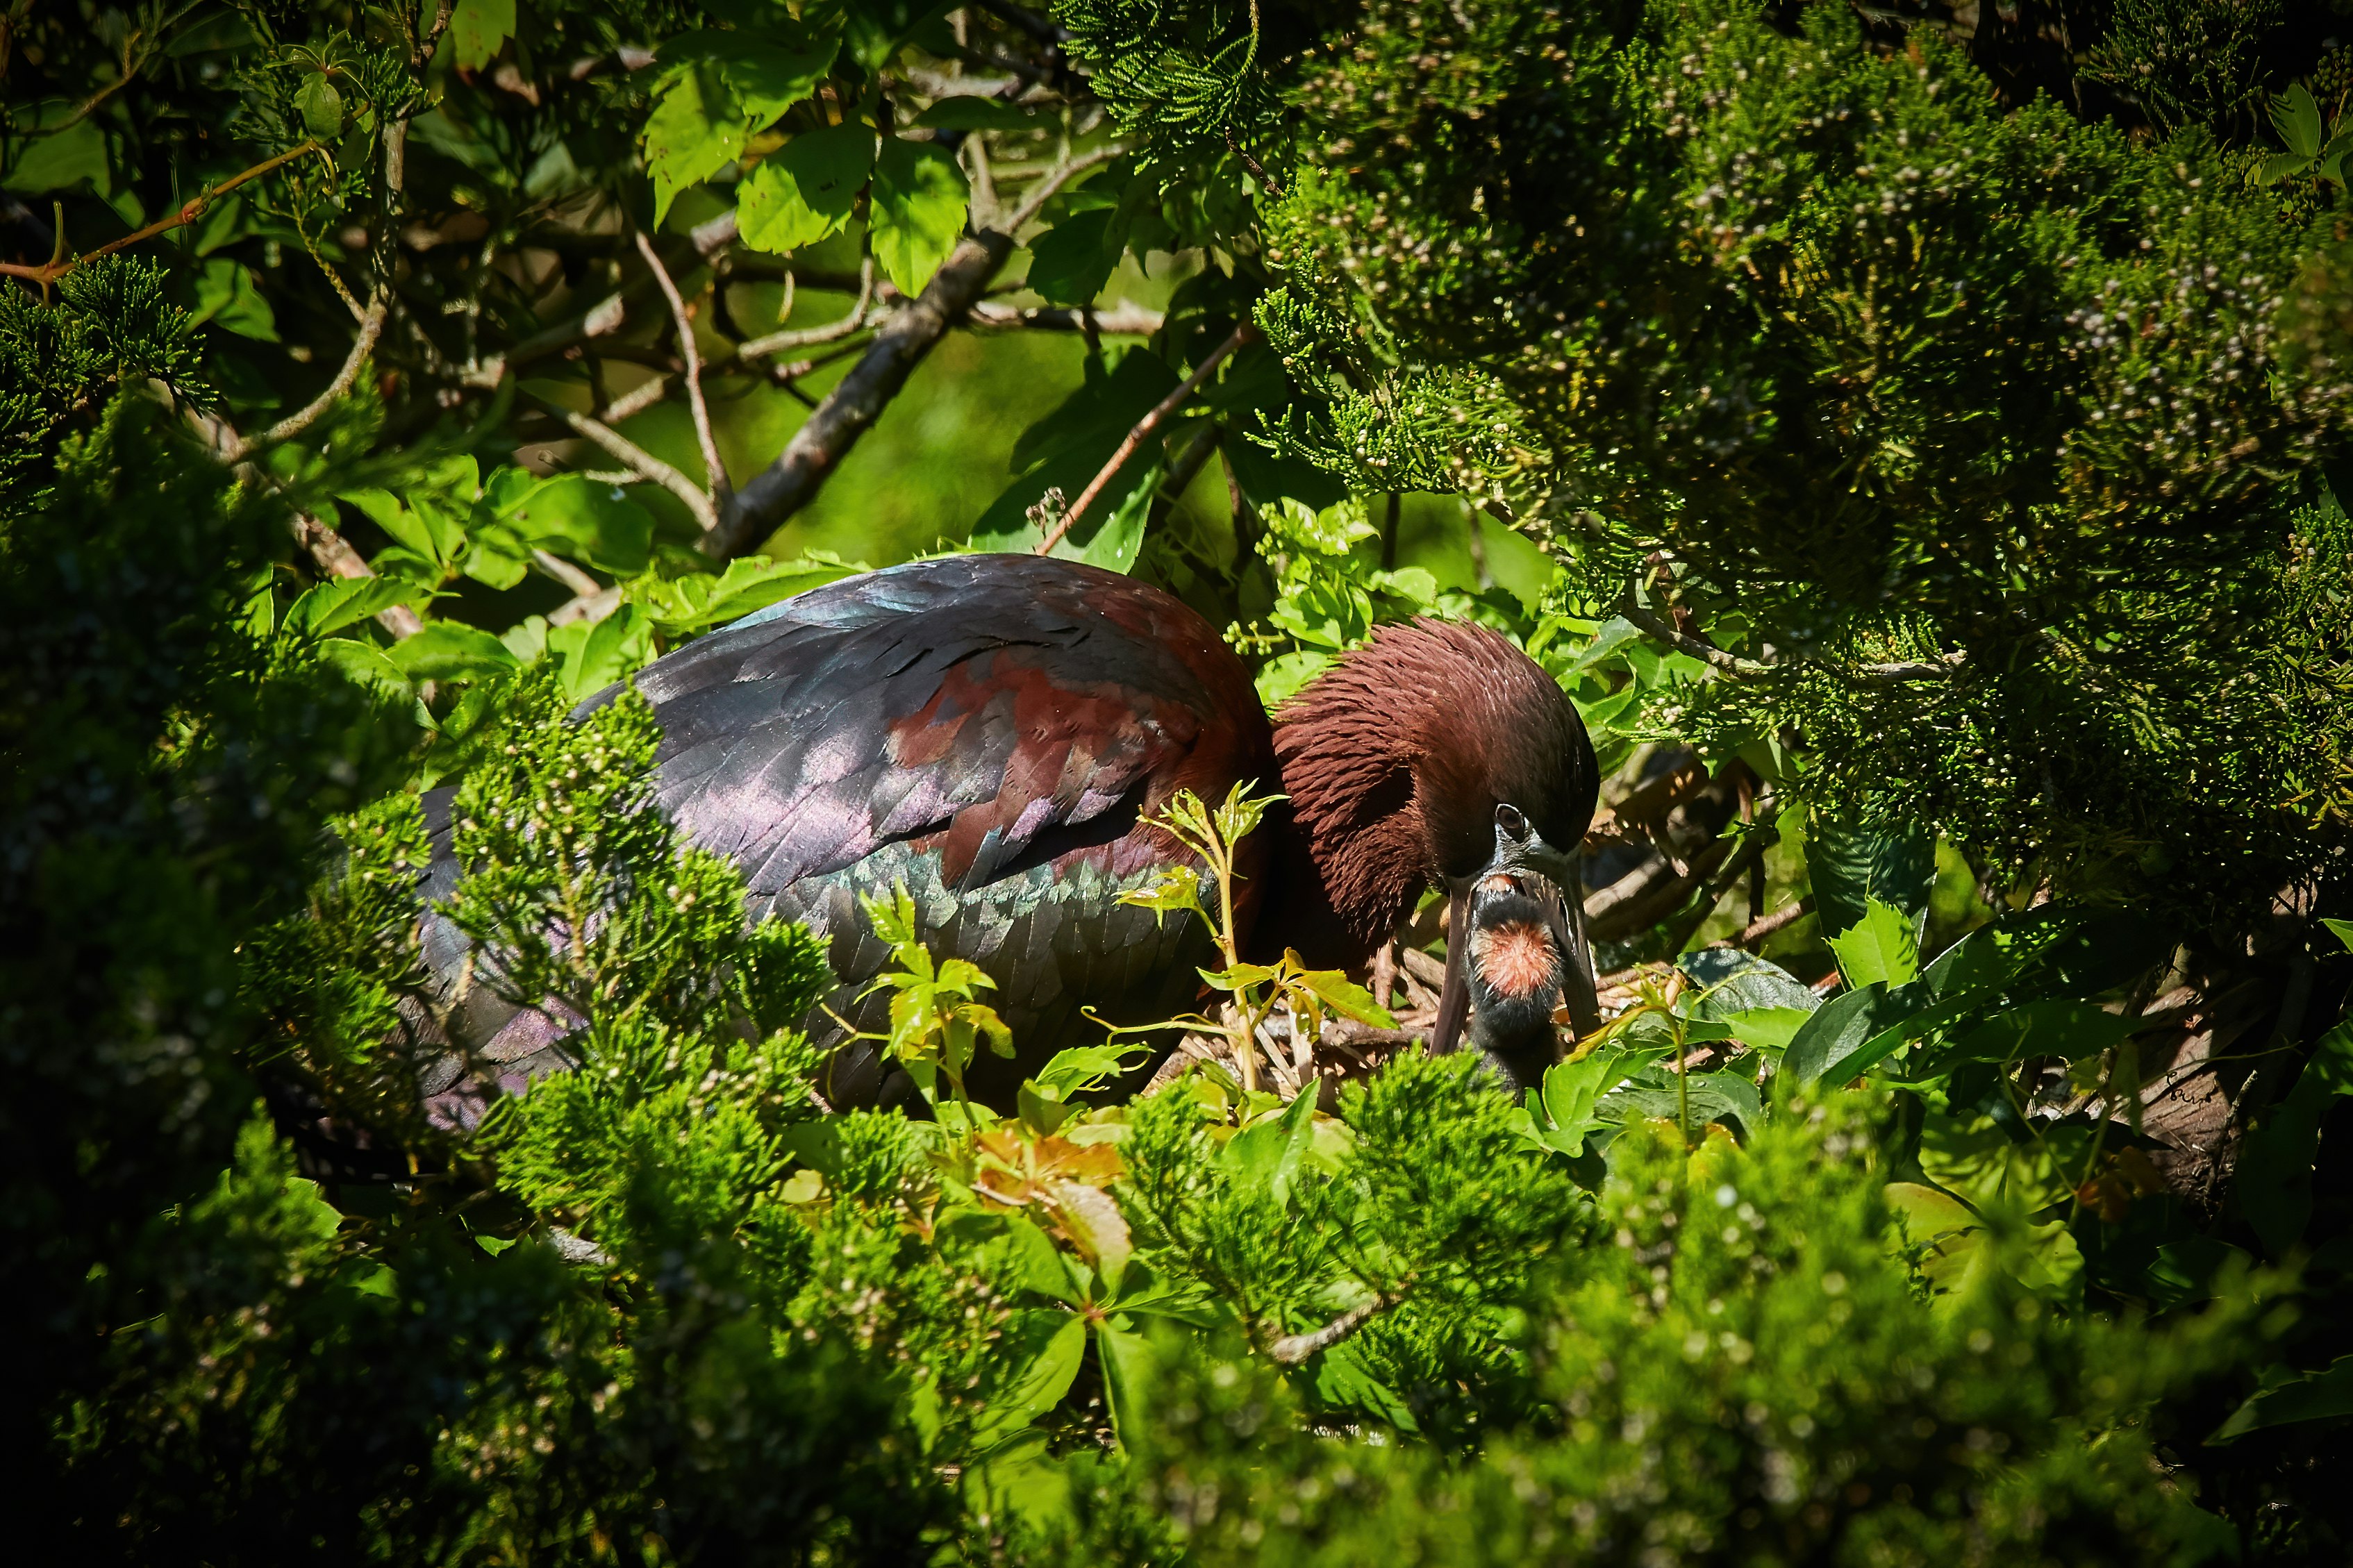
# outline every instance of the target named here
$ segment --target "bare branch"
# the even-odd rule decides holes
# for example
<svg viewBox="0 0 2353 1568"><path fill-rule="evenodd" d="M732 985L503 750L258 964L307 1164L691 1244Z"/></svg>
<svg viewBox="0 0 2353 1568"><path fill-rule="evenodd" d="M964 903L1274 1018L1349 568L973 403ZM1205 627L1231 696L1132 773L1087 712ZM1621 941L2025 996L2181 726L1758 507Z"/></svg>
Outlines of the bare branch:
<svg viewBox="0 0 2353 1568"><path fill-rule="evenodd" d="M387 314L388 298L386 291L379 286L360 320L358 332L350 353L329 386L308 405L256 437L238 442L222 454L223 461L239 463L261 449L291 439L314 423L337 401L348 394L379 337Z"/></svg>
<svg viewBox="0 0 2353 1568"><path fill-rule="evenodd" d="M168 216L78 257L55 258L40 267L0 262L0 275L16 276L45 286L83 265L195 221L217 197L301 157L321 150L321 143L312 139L280 155L247 169L198 194Z"/></svg>
<svg viewBox="0 0 2353 1568"><path fill-rule="evenodd" d="M543 397L526 392L536 404L577 433L595 443L642 478L670 490L687 505L708 536L719 525L719 515L709 495L679 470L647 452L598 419L575 412Z"/></svg>
<svg viewBox="0 0 2353 1568"><path fill-rule="evenodd" d="M604 591L604 585L576 565L542 548L534 547L532 552L533 560L545 574L573 591L575 595L585 597L593 596Z"/></svg>
<svg viewBox="0 0 2353 1568"><path fill-rule="evenodd" d="M1070 160L1041 179L1037 187L1027 195L1018 207L997 227L1009 237L1034 219L1048 201L1066 184L1079 174L1123 155L1128 149L1115 143L1101 147Z"/></svg>
<svg viewBox="0 0 2353 1568"><path fill-rule="evenodd" d="M1166 325L1164 314L1124 301L1107 311L1081 309L1042 307L1027 309L989 301L976 302L968 312L968 324L975 328L994 330L1018 329L1089 332L1111 336L1153 336Z"/></svg>
<svg viewBox="0 0 2353 1568"><path fill-rule="evenodd" d="M1035 548L1034 553L1046 556L1060 543L1123 466L1205 382L1225 358L1259 336L1256 327L1245 321L1205 357L1194 371L1140 420L1075 500Z"/></svg>
<svg viewBox="0 0 2353 1568"><path fill-rule="evenodd" d="M1795 903L1754 921L1732 938L1708 944L1712 948L1749 948L1769 936L1795 923L1814 908L1812 896L1809 895Z"/></svg>
<svg viewBox="0 0 2353 1568"><path fill-rule="evenodd" d="M875 267L871 254L862 260L857 300L847 314L832 322L818 328L778 331L745 342L737 348L738 359L764 357L788 350L835 342L864 328L876 291Z"/></svg>
<svg viewBox="0 0 2353 1568"><path fill-rule="evenodd" d="M920 296L882 322L855 366L829 392L768 468L736 493L721 523L707 530L703 549L715 559L725 560L746 552L809 500L865 431L871 427L927 353L982 297L1015 247L1014 231L1032 217L1056 188L1083 169L1119 155L1123 149L1112 145L1067 163L1022 205L1003 228L984 228L967 236L937 270Z"/></svg>
<svg viewBox="0 0 2353 1568"><path fill-rule="evenodd" d="M725 508L732 488L717 447L701 380L702 367L691 320L677 286L643 231L635 236L637 247L650 268L670 307L677 330L692 417L704 460L709 491L720 508Z"/></svg>
<svg viewBox="0 0 2353 1568"><path fill-rule="evenodd" d="M1283 1365L1298 1365L1322 1351L1331 1348L1354 1335L1375 1316L1398 1303L1402 1295L1383 1294L1337 1317L1315 1330L1278 1339L1269 1348L1269 1356Z"/></svg>

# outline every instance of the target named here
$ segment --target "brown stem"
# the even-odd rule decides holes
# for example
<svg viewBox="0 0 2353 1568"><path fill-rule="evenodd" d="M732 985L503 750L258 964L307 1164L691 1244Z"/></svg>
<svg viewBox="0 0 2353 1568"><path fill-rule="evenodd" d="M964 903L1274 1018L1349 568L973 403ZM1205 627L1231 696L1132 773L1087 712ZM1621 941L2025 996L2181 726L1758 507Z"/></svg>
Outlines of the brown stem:
<svg viewBox="0 0 2353 1568"><path fill-rule="evenodd" d="M79 257L58 259L37 267L0 262L0 275L20 277L45 286L83 265L197 220L213 200L301 156L321 149L315 139L239 173L193 197L175 213Z"/></svg>
<svg viewBox="0 0 2353 1568"><path fill-rule="evenodd" d="M1254 326L1245 321L1207 355L1194 372L1161 400L1133 428L1110 458L1035 548L1034 554L1048 555L1059 544L1140 447L1198 390L1226 357L1259 335Z"/></svg>
<svg viewBox="0 0 2353 1568"><path fill-rule="evenodd" d="M635 237L638 249L646 260L671 310L678 334L692 417L706 468L707 485L716 507L723 511L732 489L717 447L701 380L702 365L691 321L680 290L646 235L640 230Z"/></svg>
<svg viewBox="0 0 2353 1568"><path fill-rule="evenodd" d="M1271 1343L1268 1352L1274 1361L1286 1365L1298 1365L1320 1352L1347 1340L1377 1314L1398 1303L1403 1295L1383 1294L1311 1331L1286 1336Z"/></svg>
<svg viewBox="0 0 2353 1568"><path fill-rule="evenodd" d="M257 451L292 438L312 425L333 403L347 394L378 339L387 313L388 297L379 287L361 318L359 333L345 361L327 388L310 404L258 436L239 442L222 457L232 464L243 461Z"/></svg>
<svg viewBox="0 0 2353 1568"><path fill-rule="evenodd" d="M1773 913L1753 921L1737 934L1723 942L1708 944L1712 947L1747 948L1794 923L1814 909L1814 901L1810 894L1797 902Z"/></svg>

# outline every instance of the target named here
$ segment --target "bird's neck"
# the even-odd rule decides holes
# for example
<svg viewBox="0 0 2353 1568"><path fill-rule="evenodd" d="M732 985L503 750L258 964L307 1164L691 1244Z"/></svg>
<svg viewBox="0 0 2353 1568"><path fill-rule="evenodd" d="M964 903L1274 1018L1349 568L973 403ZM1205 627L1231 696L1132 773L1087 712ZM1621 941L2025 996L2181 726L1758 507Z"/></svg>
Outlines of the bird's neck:
<svg viewBox="0 0 2353 1568"><path fill-rule="evenodd" d="M1287 710L1275 736L1285 804L1272 914L1260 929L1319 966L1358 967L1387 939L1430 879L1430 854L1414 767L1418 750L1411 727L1398 725L1393 709L1359 700L1346 689L1326 690L1321 681L1306 701Z"/></svg>

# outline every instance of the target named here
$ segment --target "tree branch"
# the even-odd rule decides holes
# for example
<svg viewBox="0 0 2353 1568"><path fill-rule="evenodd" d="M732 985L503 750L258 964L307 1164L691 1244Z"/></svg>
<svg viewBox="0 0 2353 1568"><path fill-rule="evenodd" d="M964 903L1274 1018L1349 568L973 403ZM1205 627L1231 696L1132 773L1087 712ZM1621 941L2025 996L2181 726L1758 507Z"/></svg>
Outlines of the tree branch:
<svg viewBox="0 0 2353 1568"><path fill-rule="evenodd" d="M719 526L720 517L709 495L676 468L659 459L599 420L574 411L540 395L526 392L525 395L581 436L590 440L647 480L663 486L686 504L702 527L707 539Z"/></svg>
<svg viewBox="0 0 2353 1568"><path fill-rule="evenodd" d="M1132 429L1111 458L1035 548L1035 554L1047 555L1063 540L1097 497L1141 446L1199 388L1225 358L1259 335L1254 326L1245 321L1203 359L1195 371L1160 401Z"/></svg>
<svg viewBox="0 0 2353 1568"><path fill-rule="evenodd" d="M0 275L20 277L45 287L81 266L196 220L220 196L296 159L321 149L321 144L312 139L290 151L245 170L192 197L174 214L78 257L58 258L38 266L0 262Z"/></svg>
<svg viewBox="0 0 2353 1568"><path fill-rule="evenodd" d="M1118 155L1124 149L1113 145L1070 161L1045 179L1002 227L976 230L960 243L916 299L883 322L856 364L815 408L776 459L737 493L724 514L706 531L703 549L722 562L746 552L807 503L903 385L916 365L983 295L1015 247L1014 235L1060 186L1082 170Z"/></svg>
<svg viewBox="0 0 2353 1568"><path fill-rule="evenodd" d="M1316 1330L1279 1339L1268 1349L1271 1358L1284 1365L1296 1365L1351 1337L1374 1317L1401 1301L1402 1293L1377 1295L1373 1300L1337 1317Z"/></svg>
<svg viewBox="0 0 2353 1568"><path fill-rule="evenodd" d="M737 348L736 354L739 359L764 357L788 350L830 342L850 335L866 324L866 318L875 294L875 268L871 255L862 259L857 299L850 310L839 320L818 328L782 331L745 342Z"/></svg>
<svg viewBox="0 0 2353 1568"><path fill-rule="evenodd" d="M232 464L243 461L259 450L289 440L304 431L349 392L380 335L388 310L388 293L379 285L361 319L355 342L334 378L318 398L255 437L241 440L223 454L223 459Z"/></svg>
<svg viewBox="0 0 2353 1568"><path fill-rule="evenodd" d="M297 511L294 515L293 534L321 569L332 576L349 579L371 578L378 575L339 532L311 514ZM405 638L423 629L420 618L407 606L396 605L377 613L375 619L396 638Z"/></svg>
<svg viewBox="0 0 2353 1568"><path fill-rule="evenodd" d="M1755 679L1773 672L1777 666L1738 657L1698 637L1681 631L1669 621L1639 605L1630 591L1617 605L1615 613L1648 635L1736 679ZM1935 661L1894 662L1843 666L1821 662L1820 667L1872 685L1900 684L1921 680L1950 679L1966 662L1965 656L1956 653Z"/></svg>
<svg viewBox="0 0 2353 1568"><path fill-rule="evenodd" d="M1795 903L1756 921L1732 938L1708 944L1712 948L1736 948L1746 949L1796 922L1814 908L1813 897L1810 894Z"/></svg>
<svg viewBox="0 0 2353 1568"><path fill-rule="evenodd" d="M1165 327L1164 314L1124 301L1108 311L1066 308L1022 308L989 301L976 302L968 312L968 324L976 329L1020 329L1088 332L1114 336L1153 336Z"/></svg>
<svg viewBox="0 0 2353 1568"><path fill-rule="evenodd" d="M705 463L708 489L717 507L723 510L733 489L717 447L701 380L702 365L691 321L677 286L642 230L635 236L636 243L670 307L677 330L692 418Z"/></svg>

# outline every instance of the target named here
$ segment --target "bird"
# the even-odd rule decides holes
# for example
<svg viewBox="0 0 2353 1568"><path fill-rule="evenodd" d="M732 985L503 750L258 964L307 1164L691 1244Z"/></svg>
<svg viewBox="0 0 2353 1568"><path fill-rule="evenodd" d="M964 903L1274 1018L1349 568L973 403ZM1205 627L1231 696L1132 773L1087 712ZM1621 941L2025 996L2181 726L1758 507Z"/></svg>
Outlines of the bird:
<svg viewBox="0 0 2353 1568"><path fill-rule="evenodd" d="M1582 1031L1599 1026L1572 858L1599 799L1597 758L1572 702L1519 647L1485 626L1427 620L1382 626L1270 717L1245 666L1206 619L1174 595L1140 579L1057 557L971 553L923 559L835 581L761 610L657 658L631 679L660 728L654 798L689 843L731 857L744 876L747 918L800 921L824 943L838 985L806 1021L826 1052L818 1088L835 1109L897 1104L913 1093L908 1075L871 1039L887 1004L869 988L892 958L860 901L905 887L928 948L979 965L1018 1047L1011 1060L982 1055L965 1079L971 1099L1004 1110L1053 1051L1193 1009L1214 953L1198 922L1120 901L1188 857L1154 820L1183 789L1214 804L1238 784L1282 795L1236 858L1234 929L1245 956L1361 971L1429 887L1445 892L1452 940L1431 1047L1446 1052L1469 1037L1506 1083L1525 1088L1556 1053L1555 1009L1564 1002ZM562 1013L478 992L449 1032L509 1083L571 1064ZM426 893L446 899L457 879L446 789L424 801L435 853ZM463 966L465 937L427 912L425 958L440 973ZM464 1098L456 1067L445 1063L426 1090ZM1140 1088L1166 1047L1116 1087ZM617 699L619 684L582 703L583 716Z"/></svg>

